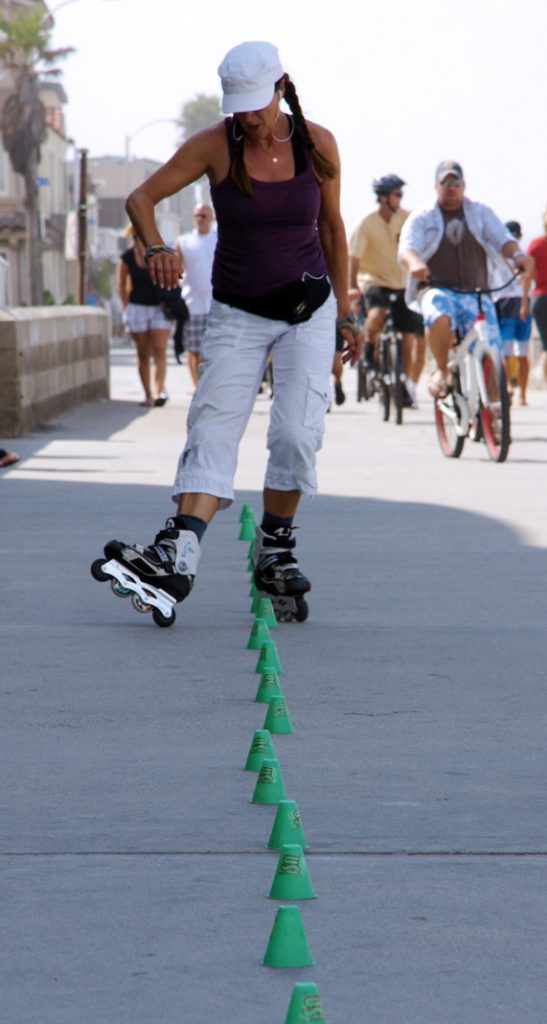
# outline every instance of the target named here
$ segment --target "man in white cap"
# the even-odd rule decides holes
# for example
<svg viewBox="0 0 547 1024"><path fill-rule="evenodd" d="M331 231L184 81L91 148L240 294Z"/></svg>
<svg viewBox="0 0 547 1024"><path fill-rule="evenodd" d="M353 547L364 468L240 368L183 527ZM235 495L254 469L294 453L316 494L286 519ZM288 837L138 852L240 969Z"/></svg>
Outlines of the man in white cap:
<svg viewBox="0 0 547 1024"><path fill-rule="evenodd" d="M422 312L427 340L438 367L430 379L429 390L434 397L442 397L447 393L449 351L454 346L456 332L466 333L476 318L477 298L471 294L461 294L428 283L433 279L458 289L469 290L489 287L489 257L500 253L509 258L522 270L529 270L531 261L501 221L489 207L466 197L464 176L461 164L448 159L438 165L435 175L436 201L412 213L404 224L399 245L399 260L410 270L405 300L412 307ZM498 322L493 302L486 294L482 302L492 343L500 345Z"/></svg>

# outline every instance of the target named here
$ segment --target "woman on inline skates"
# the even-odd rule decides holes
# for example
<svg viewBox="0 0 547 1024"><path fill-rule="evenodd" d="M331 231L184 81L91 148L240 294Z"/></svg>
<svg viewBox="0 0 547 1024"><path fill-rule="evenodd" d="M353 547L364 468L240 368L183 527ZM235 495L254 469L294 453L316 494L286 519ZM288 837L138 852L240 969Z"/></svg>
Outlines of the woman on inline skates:
<svg viewBox="0 0 547 1024"><path fill-rule="evenodd" d="M149 547L131 546L115 541L105 546L105 553L147 585L182 601L193 587L203 534L217 511L231 504L238 446L253 407L268 358L272 356L275 387L268 437L269 458L264 485L264 514L257 533L255 582L259 590L298 612L298 603L311 585L298 566L294 552L293 521L302 494L316 493L315 455L322 443L337 323L345 337L345 360L358 358L361 339L348 299L346 236L339 208L340 166L336 143L330 131L304 118L293 82L284 70L275 47L267 42L245 42L230 50L219 67L223 92L222 109L229 117L189 138L166 164L130 195L126 206L136 233L146 247L145 257L153 282L161 288L175 288L180 275L180 260L160 236L154 213L156 204L207 173L218 224L218 240L213 269L213 301L203 344L201 377L189 411L187 440L178 464L173 495L178 507ZM291 114L280 108L283 99Z"/></svg>

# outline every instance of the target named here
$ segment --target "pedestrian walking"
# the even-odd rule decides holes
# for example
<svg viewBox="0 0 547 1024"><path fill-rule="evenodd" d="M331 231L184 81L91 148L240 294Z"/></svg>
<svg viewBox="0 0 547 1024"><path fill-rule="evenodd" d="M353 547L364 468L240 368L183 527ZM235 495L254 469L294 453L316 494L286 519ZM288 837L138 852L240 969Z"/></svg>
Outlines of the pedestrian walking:
<svg viewBox="0 0 547 1024"><path fill-rule="evenodd" d="M167 366L167 346L171 331L171 325L163 310L158 293L146 266L144 245L131 226L126 232L132 243L119 260L117 278L119 299L122 305L124 322L136 346L139 376L144 392L144 399L140 404L146 406L163 406L167 400L165 385ZM151 362L154 366L154 378L152 382Z"/></svg>
<svg viewBox="0 0 547 1024"><path fill-rule="evenodd" d="M188 366L194 387L198 383L201 343L206 326L212 298L212 268L218 233L213 228L214 212L209 204L203 203L197 205L194 211L194 230L181 235L175 240L175 249L181 260L183 274L182 295L188 309L189 316L184 328L184 348L187 353Z"/></svg>
<svg viewBox="0 0 547 1024"><path fill-rule="evenodd" d="M543 214L544 234L533 239L528 246L528 254L534 261L533 277L535 284L532 303L532 315L539 333L542 350L542 365L544 379L547 383L547 207Z"/></svg>

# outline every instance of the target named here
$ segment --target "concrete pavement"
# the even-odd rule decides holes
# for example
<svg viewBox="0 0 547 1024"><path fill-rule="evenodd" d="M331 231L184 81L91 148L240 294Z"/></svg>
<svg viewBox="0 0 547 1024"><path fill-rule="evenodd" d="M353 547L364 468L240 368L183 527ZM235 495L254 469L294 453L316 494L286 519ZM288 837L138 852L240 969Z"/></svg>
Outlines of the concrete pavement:
<svg viewBox="0 0 547 1024"><path fill-rule="evenodd" d="M162 409L141 410L132 350L124 346L113 353L112 401L85 406L16 444L23 461L0 476L2 519L2 762L2 1020L9 1024L205 1024L283 1024L295 980L316 980L331 1024L544 1024L547 1002L545 869L547 861L545 782L545 692L547 540L547 393L531 392L528 409L514 409L512 454L505 466L491 464L482 445L467 444L459 462L444 459L437 446L428 399L399 427L381 423L376 406L356 403L353 370L346 374L347 404L332 410L320 463L321 497L302 503L298 540L302 564L314 583L307 624L281 626L275 633L295 734L274 739L290 797L298 802L310 846L306 859L318 898L301 908L316 967L303 970L273 970L260 966L277 907L268 897L277 857L266 849L274 811L250 804L255 776L242 770L253 733L263 725L265 706L254 703L256 654L245 649L251 626L245 544L237 541L240 504L249 500L259 512L269 400L260 395L240 452L237 504L217 518L207 535L199 580L171 630L160 630L90 578L88 565L111 536L148 541L170 510L169 491L189 400L186 368L169 367L170 402Z"/></svg>

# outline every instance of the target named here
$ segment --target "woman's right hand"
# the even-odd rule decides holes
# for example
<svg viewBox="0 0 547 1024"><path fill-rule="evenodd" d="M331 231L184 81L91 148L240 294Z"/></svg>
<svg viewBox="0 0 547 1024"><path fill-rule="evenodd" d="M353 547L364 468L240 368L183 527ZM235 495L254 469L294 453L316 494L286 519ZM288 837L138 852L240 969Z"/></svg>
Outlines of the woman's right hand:
<svg viewBox="0 0 547 1024"><path fill-rule="evenodd" d="M429 268L423 261L419 260L417 261L413 261L412 265L409 267L411 275L417 280L428 284L431 276Z"/></svg>

